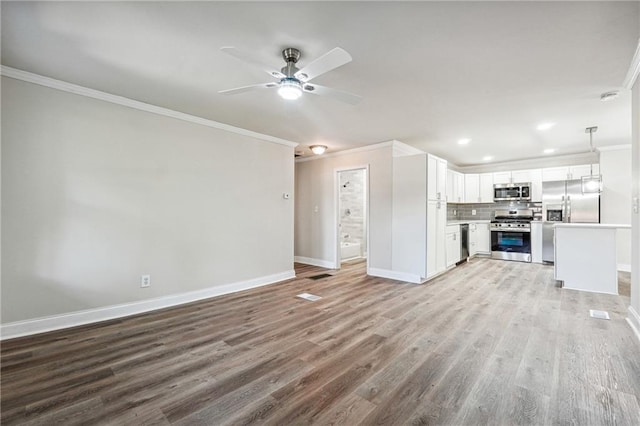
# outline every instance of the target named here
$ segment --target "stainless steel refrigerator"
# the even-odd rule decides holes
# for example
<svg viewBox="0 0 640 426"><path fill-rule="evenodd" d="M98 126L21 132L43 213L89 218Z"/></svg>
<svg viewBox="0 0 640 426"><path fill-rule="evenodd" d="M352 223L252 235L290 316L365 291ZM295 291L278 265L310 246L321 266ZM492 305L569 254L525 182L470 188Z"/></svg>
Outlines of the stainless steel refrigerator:
<svg viewBox="0 0 640 426"><path fill-rule="evenodd" d="M600 197L598 193L582 194L582 181L579 179L563 181L543 182L542 189L543 213L543 246L542 261L547 262L554 262L554 233L553 226L555 222L574 223L600 223Z"/></svg>

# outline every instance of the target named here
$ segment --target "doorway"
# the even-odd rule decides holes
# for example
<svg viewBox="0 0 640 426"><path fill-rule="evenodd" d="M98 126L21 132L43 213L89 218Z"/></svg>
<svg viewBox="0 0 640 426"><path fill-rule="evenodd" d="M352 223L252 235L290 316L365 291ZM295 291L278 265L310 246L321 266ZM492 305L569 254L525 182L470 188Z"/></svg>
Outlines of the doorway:
<svg viewBox="0 0 640 426"><path fill-rule="evenodd" d="M369 244L368 237L368 167L359 167L349 169L337 170L336 182L337 188L337 232L336 269L339 269L342 263L361 259L368 259Z"/></svg>

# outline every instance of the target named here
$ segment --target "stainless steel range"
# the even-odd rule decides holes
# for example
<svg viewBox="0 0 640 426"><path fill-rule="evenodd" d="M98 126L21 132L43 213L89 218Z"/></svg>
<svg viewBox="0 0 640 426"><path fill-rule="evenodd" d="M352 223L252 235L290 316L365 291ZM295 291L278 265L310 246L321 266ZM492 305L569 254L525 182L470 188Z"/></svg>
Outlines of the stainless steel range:
<svg viewBox="0 0 640 426"><path fill-rule="evenodd" d="M494 219L491 223L490 227L491 233L491 257L498 259L527 262L531 262L531 222L533 218L533 209L506 209L494 211Z"/></svg>

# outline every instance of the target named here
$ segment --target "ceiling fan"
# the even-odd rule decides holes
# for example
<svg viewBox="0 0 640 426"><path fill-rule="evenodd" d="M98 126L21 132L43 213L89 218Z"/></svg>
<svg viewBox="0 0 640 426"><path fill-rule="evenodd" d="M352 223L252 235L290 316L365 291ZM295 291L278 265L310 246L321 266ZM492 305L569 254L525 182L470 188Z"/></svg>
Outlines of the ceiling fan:
<svg viewBox="0 0 640 426"><path fill-rule="evenodd" d="M250 55L242 52L233 47L222 47L222 51L238 59L260 67L279 81L252 85L220 91L219 94L236 94L254 90L277 88L280 96L285 99L290 100L298 99L304 92L329 97L354 105L361 101L362 97L351 93L311 83L311 80L351 61L353 57L338 46L299 70L296 65L301 56L300 50L293 48L286 48L281 52L286 64L280 71L257 61Z"/></svg>

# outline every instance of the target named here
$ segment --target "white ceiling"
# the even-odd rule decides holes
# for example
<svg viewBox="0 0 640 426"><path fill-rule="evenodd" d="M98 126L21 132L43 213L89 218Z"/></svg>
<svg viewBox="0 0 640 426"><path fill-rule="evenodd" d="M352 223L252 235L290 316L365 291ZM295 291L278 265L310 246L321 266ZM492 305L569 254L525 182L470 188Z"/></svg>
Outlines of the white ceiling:
<svg viewBox="0 0 640 426"><path fill-rule="evenodd" d="M603 2L257 2L196 2L184 3L2 2L2 64L57 79L309 145L323 142L333 151L395 139L444 157L460 166L481 163L484 155L493 155L496 162L541 157L543 148L556 148L555 155L589 151L585 126L599 126L594 138L596 146L631 143L630 93L621 87L640 37L640 6L638 2ZM225 45L255 53L257 60L282 67L281 49L294 46L302 50L301 66L339 45L350 53L354 61L314 80L318 84L353 92L365 98L357 107L309 94L296 101L284 101L272 90L224 96L217 91L271 80L267 74L219 51ZM622 90L617 101L599 102L601 92ZM558 124L544 133L534 128L547 120ZM464 137L473 138L468 146L458 146L457 140Z"/></svg>

